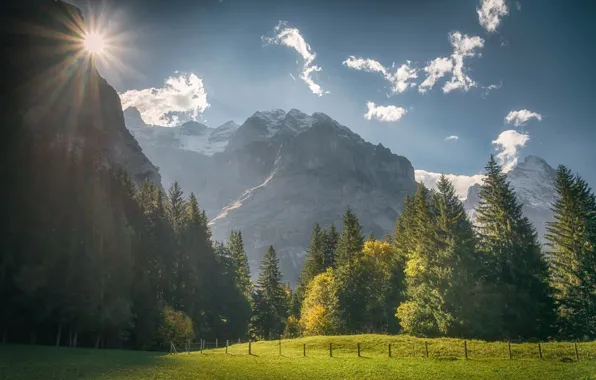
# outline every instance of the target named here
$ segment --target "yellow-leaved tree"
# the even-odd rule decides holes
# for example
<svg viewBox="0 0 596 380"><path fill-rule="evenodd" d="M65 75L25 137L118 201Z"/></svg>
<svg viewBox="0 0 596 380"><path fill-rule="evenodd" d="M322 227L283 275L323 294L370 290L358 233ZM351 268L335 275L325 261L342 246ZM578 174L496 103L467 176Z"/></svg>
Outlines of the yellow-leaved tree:
<svg viewBox="0 0 596 380"><path fill-rule="evenodd" d="M304 335L327 335L337 333L340 327L338 289L335 277L331 268L326 271L314 277L312 281L308 284L301 310L300 327Z"/></svg>

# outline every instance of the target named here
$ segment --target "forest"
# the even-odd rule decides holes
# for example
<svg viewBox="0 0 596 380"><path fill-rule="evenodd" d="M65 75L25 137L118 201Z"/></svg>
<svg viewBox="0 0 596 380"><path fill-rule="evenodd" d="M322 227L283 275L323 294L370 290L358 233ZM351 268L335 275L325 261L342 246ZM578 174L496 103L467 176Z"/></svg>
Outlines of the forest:
<svg viewBox="0 0 596 380"><path fill-rule="evenodd" d="M265 251L256 283L252 283L241 231L232 231L226 243L212 240L206 215L194 194L185 195L176 182L166 191L149 181L137 186L128 174L116 169L97 169L97 163L84 151L75 159L66 153L36 151L30 155L25 149L21 167L36 175L22 177L9 185L13 196L2 204L13 218L2 234L0 265L0 325L3 342L158 350L170 344L202 339L270 339L315 335L371 333L404 334L426 337L456 337L495 340L567 339L587 340L596 338L596 197L585 181L562 165L557 169L556 183L557 199L552 206L554 217L547 227L546 245L542 246L506 177L492 155L487 165L474 224L466 213L451 184L444 176L434 191L420 185L415 195L406 198L392 235L365 238L357 216L348 207L340 227L314 225L305 263L297 286L293 290L282 276L274 246Z"/></svg>

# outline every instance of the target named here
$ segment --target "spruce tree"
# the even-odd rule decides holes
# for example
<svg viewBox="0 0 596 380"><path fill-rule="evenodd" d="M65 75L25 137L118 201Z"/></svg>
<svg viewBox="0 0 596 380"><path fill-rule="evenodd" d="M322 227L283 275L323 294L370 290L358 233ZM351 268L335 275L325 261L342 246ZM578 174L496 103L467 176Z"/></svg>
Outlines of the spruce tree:
<svg viewBox="0 0 596 380"><path fill-rule="evenodd" d="M527 218L523 216L522 207L504 173L492 154L486 168L486 174L480 192L480 202L476 209L479 234L479 246L486 260L488 280L494 287L495 293L494 301L498 330L491 333L496 337L525 338L535 337L542 338L549 336L554 317L552 296L548 284L548 267L542 254L536 231Z"/></svg>
<svg viewBox="0 0 596 380"><path fill-rule="evenodd" d="M323 257L324 265L325 269L330 268L336 268L336 256L337 246L339 235L333 223L328 230L323 230L323 243L324 241L323 250Z"/></svg>
<svg viewBox="0 0 596 380"><path fill-rule="evenodd" d="M307 252L306 258L300 277L300 285L306 287L311 280L317 275L325 271L324 252L324 236L319 224L315 222L311 236L311 242Z"/></svg>
<svg viewBox="0 0 596 380"><path fill-rule="evenodd" d="M348 206L342 218L342 229L337 244L337 266L346 266L350 271L358 254L363 249L364 238L361 231L361 226L356 215L352 211Z"/></svg>
<svg viewBox="0 0 596 380"><path fill-rule="evenodd" d="M247 256L244 249L244 245L241 232L239 231L231 231L228 240L228 246L235 268L235 282L242 293L248 298L250 297L250 293L253 285L250 276L250 270Z"/></svg>
<svg viewBox="0 0 596 380"><path fill-rule="evenodd" d="M268 339L279 337L283 332L288 315L288 295L282 280L282 275L279 269L279 260L273 247L270 245L260 265L260 272L256 287L256 298L254 299L253 324L252 330L258 332L263 338Z"/></svg>
<svg viewBox="0 0 596 380"><path fill-rule="evenodd" d="M552 207L554 221L547 223L547 239L549 248L548 255L550 263L550 280L555 292L555 296L558 315L558 324L559 334L577 339L593 339L596 335L596 201L594 195L582 178L573 174L564 166L559 166L555 180L555 189L557 193L557 197Z"/></svg>

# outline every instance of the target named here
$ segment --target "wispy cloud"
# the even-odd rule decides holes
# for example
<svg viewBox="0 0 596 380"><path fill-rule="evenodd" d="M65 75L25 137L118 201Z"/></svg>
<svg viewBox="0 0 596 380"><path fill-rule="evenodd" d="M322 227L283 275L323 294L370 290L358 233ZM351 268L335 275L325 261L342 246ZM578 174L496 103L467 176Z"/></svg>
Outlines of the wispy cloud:
<svg viewBox="0 0 596 380"><path fill-rule="evenodd" d="M129 90L123 93L119 94L122 103L123 109L130 107L136 107L139 111L145 123L153 125L166 126L172 126L179 122L179 119L185 117L195 119L208 107L207 96L202 79L197 77L194 73L177 75L166 79L163 88L151 88L139 90Z"/></svg>
<svg viewBox="0 0 596 380"><path fill-rule="evenodd" d="M369 72L379 72L391 85L391 94L399 94L411 87L415 87L416 83L410 81L417 78L417 73L418 69L412 67L411 62L407 61L398 67L394 63L391 68L387 68L377 61L369 58L358 58L354 56L349 56L342 64L353 69Z"/></svg>
<svg viewBox="0 0 596 380"><path fill-rule="evenodd" d="M512 125L517 126L521 126L526 125L532 118L536 119L541 122L542 118L542 115L538 113L530 111L526 109L515 111L511 111L505 118L505 122Z"/></svg>
<svg viewBox="0 0 596 380"><path fill-rule="evenodd" d="M467 35L463 35L459 32L453 32L455 33L450 33L449 38L454 50L451 56L453 62L452 79L443 86L443 91L447 93L456 89L462 89L463 91L467 91L472 87L476 87L476 82L471 79L466 73L463 60L467 57L472 57L478 54L474 51L484 47L484 40L477 36L470 37Z"/></svg>
<svg viewBox="0 0 596 380"><path fill-rule="evenodd" d="M450 57L438 57L427 63L427 65L424 69L427 78L419 85L419 92L424 93L433 88L438 80L448 74L451 74L451 79L443 85L443 93L448 93L454 90L459 89L466 91L473 87L476 87L476 82L471 79L466 73L466 69L464 66L464 58L480 55L476 50L484 47L484 40L477 36L470 36L457 32L449 33L449 38L453 51Z"/></svg>
<svg viewBox="0 0 596 380"><path fill-rule="evenodd" d="M502 17L508 15L508 8L505 0L481 0L480 6L477 10L480 25L489 33L495 32L500 23Z"/></svg>
<svg viewBox="0 0 596 380"><path fill-rule="evenodd" d="M305 40L298 29L288 27L286 21L280 21L273 31L275 35L272 37L262 36L262 40L267 44L272 44L281 45L292 48L300 55L303 60L303 65L300 77L309 87L312 93L321 96L329 91L324 91L319 85L315 83L311 76L313 73L321 71L321 67L312 64L316 57L316 53L312 51L311 47Z"/></svg>
<svg viewBox="0 0 596 380"><path fill-rule="evenodd" d="M453 135L447 137L446 136L445 141L457 141L459 138L459 136Z"/></svg>
<svg viewBox="0 0 596 380"><path fill-rule="evenodd" d="M496 157L501 165L504 172L509 172L517 164L520 149L523 148L530 138L529 134L520 133L514 130L506 130L501 133L496 140L491 142L496 146L495 149L498 153Z"/></svg>
<svg viewBox="0 0 596 380"><path fill-rule="evenodd" d="M500 89L502 86L502 82L498 83L500 84L492 84L487 86L481 87L485 90L484 91L482 94L482 96L486 98L489 94L491 91Z"/></svg>
<svg viewBox="0 0 596 380"><path fill-rule="evenodd" d="M452 71L453 67L453 63L451 58L443 57L439 57L427 63L429 64L423 69L427 74L426 78L419 87L419 92L423 93L432 88L436 83L440 79L448 73Z"/></svg>
<svg viewBox="0 0 596 380"><path fill-rule="evenodd" d="M402 107L392 106L378 106L373 102L367 102L368 112L364 116L365 119L370 120L375 119L382 122L394 122L399 120L407 113L406 109Z"/></svg>
<svg viewBox="0 0 596 380"><path fill-rule="evenodd" d="M464 201L467 197L469 187L475 184L481 184L484 176L480 174L469 176L465 175L445 174L445 175L453 184L455 188L457 197ZM415 170L415 178L417 182L422 183L429 189L436 189L437 184L442 174L440 173L430 172L423 170Z"/></svg>

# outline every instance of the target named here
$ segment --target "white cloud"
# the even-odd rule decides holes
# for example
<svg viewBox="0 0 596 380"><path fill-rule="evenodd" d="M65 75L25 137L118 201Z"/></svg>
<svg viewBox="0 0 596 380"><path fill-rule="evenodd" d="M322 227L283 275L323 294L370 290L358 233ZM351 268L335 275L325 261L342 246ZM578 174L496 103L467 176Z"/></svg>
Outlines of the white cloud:
<svg viewBox="0 0 596 380"><path fill-rule="evenodd" d="M481 0L480 8L477 8L477 12L479 17L479 22L482 27L489 32L495 32L500 23L502 17L508 15L508 8L505 0Z"/></svg>
<svg viewBox="0 0 596 380"><path fill-rule="evenodd" d="M513 124L515 126L522 126L526 124L533 118L537 119L539 121L543 120L541 114L524 109L516 111L511 111L505 118L505 122L509 124Z"/></svg>
<svg viewBox="0 0 596 380"><path fill-rule="evenodd" d="M368 112L364 114L364 118L368 120L372 120L374 118L382 122L394 122L399 120L408 112L405 108L393 106L378 106L373 102L367 102Z"/></svg>
<svg viewBox="0 0 596 380"><path fill-rule="evenodd" d="M482 95L483 97L487 97L491 91L499 89L502 87L502 82L498 83L500 84L492 84L488 86L485 86L483 87L484 91Z"/></svg>
<svg viewBox="0 0 596 380"><path fill-rule="evenodd" d="M426 79L420 84L419 88L419 92L423 93L432 88L438 80L448 73L452 71L453 67L453 63L451 58L439 57L427 63L429 64L423 69L427 74Z"/></svg>
<svg viewBox="0 0 596 380"><path fill-rule="evenodd" d="M381 65L378 61L371 59L358 58L351 56L342 63L347 67L368 72L379 72L383 74L383 75L387 75L387 72L384 66Z"/></svg>
<svg viewBox="0 0 596 380"><path fill-rule="evenodd" d="M453 183L457 195L462 201L466 199L469 187L475 184L481 184L483 177L481 174L469 176L464 175L446 174L444 175ZM441 176L441 173L428 172L423 170L415 170L415 178L417 182L422 183L427 187L431 189L436 189L437 184Z"/></svg>
<svg viewBox="0 0 596 380"><path fill-rule="evenodd" d="M453 32L455 33L450 33L449 38L454 50L451 56L453 62L452 79L443 86L443 92L448 93L456 89L462 89L463 91L467 91L471 88L476 86L476 83L466 74L463 61L465 57L472 57L476 55L475 50L484 47L484 40L478 36L470 37L459 32Z"/></svg>
<svg viewBox="0 0 596 380"><path fill-rule="evenodd" d="M447 137L446 136L445 141L456 141L460 138L459 137L455 135L452 135Z"/></svg>
<svg viewBox="0 0 596 380"><path fill-rule="evenodd" d="M523 134L513 130L506 130L501 133L496 140L492 141L492 144L496 145L495 149L496 149L498 153L496 157L501 165L504 173L509 172L517 163L519 156L519 150L524 147L527 142L530 138L528 134Z"/></svg>
<svg viewBox="0 0 596 380"><path fill-rule="evenodd" d="M139 90L129 90L120 94L123 109L130 107L136 107L139 111L143 119L147 124L163 126L172 126L179 122L179 114L195 119L208 107L207 96L202 79L191 72L189 75L184 74L166 79L163 88L151 88Z"/></svg>
<svg viewBox="0 0 596 380"><path fill-rule="evenodd" d="M323 91L321 87L311 78L311 74L323 70L319 66L311 65L316 57L316 53L313 52L310 46L305 40L297 28L291 28L287 27L287 22L281 20L278 25L274 28L275 37L269 37L263 36L262 39L266 44L273 44L282 45L293 49L303 58L303 67L300 77L309 87L314 94L321 96L329 91Z"/></svg>
<svg viewBox="0 0 596 380"><path fill-rule="evenodd" d="M477 36L470 36L457 32L449 33L449 38L453 51L450 57L439 57L427 63L427 65L424 69L427 75L425 80L419 85L419 92L424 93L433 88L439 79L443 77L447 74L451 74L451 79L443 85L443 89L444 93L448 93L454 90L459 89L466 91L473 87L476 87L476 82L471 79L466 73L464 65L464 58L479 55L476 50L484 47L484 40Z"/></svg>
<svg viewBox="0 0 596 380"><path fill-rule="evenodd" d="M369 58L358 58L351 56L343 62L343 65L353 69L369 72L377 72L383 75L384 79L391 84L391 93L402 93L410 87L416 86L416 83L409 80L416 79L418 69L412 67L410 61L407 61L396 69L394 63L391 68L387 68L377 61Z"/></svg>

